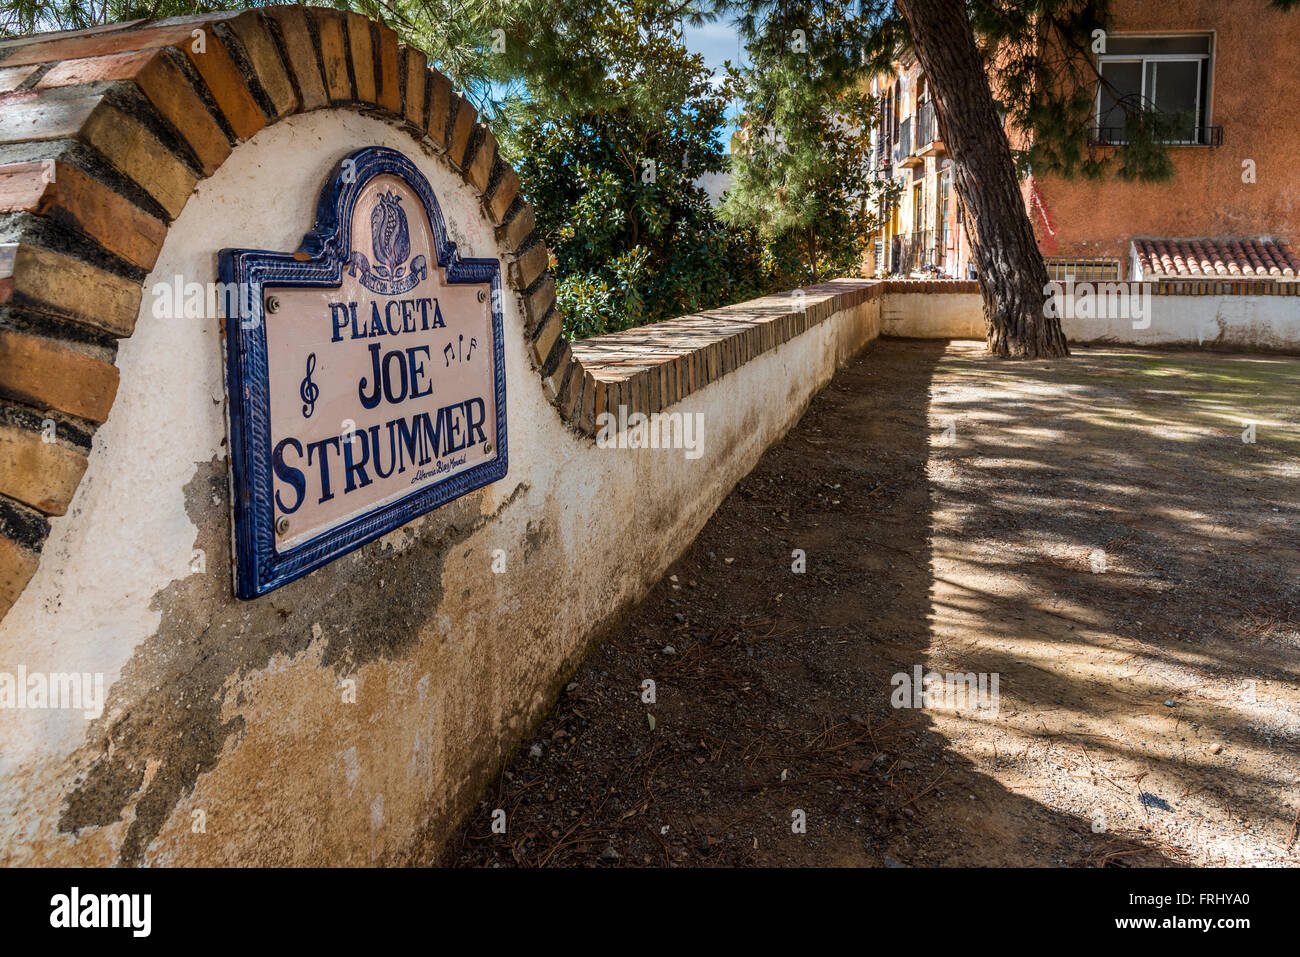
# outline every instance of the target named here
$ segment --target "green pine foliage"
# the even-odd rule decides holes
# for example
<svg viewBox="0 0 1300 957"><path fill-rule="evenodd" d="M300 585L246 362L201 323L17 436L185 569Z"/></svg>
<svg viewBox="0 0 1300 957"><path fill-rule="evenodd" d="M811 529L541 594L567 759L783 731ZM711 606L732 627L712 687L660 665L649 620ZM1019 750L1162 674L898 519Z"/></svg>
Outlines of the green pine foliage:
<svg viewBox="0 0 1300 957"><path fill-rule="evenodd" d="M407 42L422 48L492 125L504 155L515 165L551 256L568 335L581 338L722 305L768 292L781 280L754 229L721 223L697 179L726 171L730 159L719 138L725 126L729 87L716 81L700 56L687 52L681 33L683 23L701 23L706 15L693 0L618 0L597 4L575 0L336 0L330 5L385 19ZM135 3L112 0L97 5L19 0L3 27L10 33L86 26L136 17L164 17L259 5L255 0L219 0L200 4L175 0Z"/></svg>
<svg viewBox="0 0 1300 957"><path fill-rule="evenodd" d="M566 318L566 332L578 338L655 321L751 297L769 289L773 278L764 267L755 232L727 226L716 218L699 178L726 171L729 159L718 138L724 125L729 91L716 85L701 56L686 51L678 25L668 19L652 19L656 4L609 4L591 27L586 54L603 65L601 80L581 92L570 86L562 103L533 97L506 139L554 260L559 299Z"/></svg>
<svg viewBox="0 0 1300 957"><path fill-rule="evenodd" d="M1115 175L1127 180L1167 181L1175 172L1165 141L1181 118L1165 117L1135 99L1123 101L1126 147L1119 151L1096 145L1094 134L1097 86L1102 82L1093 51L1096 36L1105 34L1112 27L1111 0L1030 0L1012 5L990 0L979 0L971 5L972 21L977 36L998 66L989 73L994 82L993 92L1006 116L1025 136L1014 151L1021 172L1037 171L1094 179Z"/></svg>
<svg viewBox="0 0 1300 957"><path fill-rule="evenodd" d="M888 209L888 192L874 175L871 130L876 121L874 103L866 91L860 65L866 53L860 41L875 41L875 35L857 28L855 0L836 0L809 8L777 9L761 20L750 14L740 25L748 40L749 66L730 68L731 78L745 105L740 143L734 158L734 182L722 211L727 222L754 227L773 250L781 250L798 261L797 283L815 282L832 275L858 275L869 236L880 226L880 210Z"/></svg>

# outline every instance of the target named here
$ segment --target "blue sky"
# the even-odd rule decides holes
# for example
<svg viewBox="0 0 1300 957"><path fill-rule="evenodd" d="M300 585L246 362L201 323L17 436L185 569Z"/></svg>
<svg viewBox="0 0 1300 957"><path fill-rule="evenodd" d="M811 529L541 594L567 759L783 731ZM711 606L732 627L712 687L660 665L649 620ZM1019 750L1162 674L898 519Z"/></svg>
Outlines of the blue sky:
<svg viewBox="0 0 1300 957"><path fill-rule="evenodd" d="M744 53L734 28L727 18L723 17L713 22L700 27L685 27L684 38L688 49L703 54L709 67L716 71L720 70L723 62L728 59L738 63L743 57Z"/></svg>
<svg viewBox="0 0 1300 957"><path fill-rule="evenodd" d="M744 48L739 42L737 33L729 18L724 17L699 27L684 27L684 40L688 49L702 54L709 68L717 74L721 73L724 61L730 60L734 63L745 63ZM728 146L733 127L729 126L720 132L719 139L724 148ZM728 111L728 117L734 119L739 108L734 102Z"/></svg>

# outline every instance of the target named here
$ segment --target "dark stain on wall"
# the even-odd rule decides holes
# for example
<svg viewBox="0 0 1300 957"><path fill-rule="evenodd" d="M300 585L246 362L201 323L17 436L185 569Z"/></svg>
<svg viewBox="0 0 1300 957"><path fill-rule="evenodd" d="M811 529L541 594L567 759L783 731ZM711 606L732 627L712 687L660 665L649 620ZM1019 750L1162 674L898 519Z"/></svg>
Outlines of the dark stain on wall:
<svg viewBox="0 0 1300 957"><path fill-rule="evenodd" d="M187 513L200 531L194 547L203 551L203 572L192 571L157 594L150 606L164 616L158 632L140 645L107 695L104 716L93 724L77 760L82 765L63 807L58 828L65 833L110 825L131 817L119 854L119 865L138 865L178 803L193 790L201 774L216 767L229 740L243 736L243 717L222 721L222 703L231 685L264 668L277 655L292 656L308 649L315 624L326 642L323 661L339 681L370 660L402 658L410 651L441 601L441 571L448 551L507 509L528 486L521 482L492 514L480 514L484 492L468 494L424 518L420 537L398 553L381 539L271 594L246 602L235 600L232 592L227 478L224 461L202 463L185 490ZM156 770L146 779L146 765L157 761Z"/></svg>

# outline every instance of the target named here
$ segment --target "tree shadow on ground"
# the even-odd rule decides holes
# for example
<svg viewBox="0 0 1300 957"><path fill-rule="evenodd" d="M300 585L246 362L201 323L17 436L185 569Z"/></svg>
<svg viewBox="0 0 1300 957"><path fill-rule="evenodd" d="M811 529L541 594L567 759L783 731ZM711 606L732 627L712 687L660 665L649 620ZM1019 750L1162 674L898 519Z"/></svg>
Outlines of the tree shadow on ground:
<svg viewBox="0 0 1300 957"><path fill-rule="evenodd" d="M1297 419L1292 397L1300 392L1300 363L1290 359L1092 349L1063 364L999 362L951 348L931 413L954 426L952 439L931 456L934 491L934 647L958 649L964 670L1001 672L1004 708L993 731L978 735L940 718L939 725L965 753L988 741L1002 746L1002 756L978 765L1003 780L1043 780L1053 764L1064 773L1044 789L1053 806L1101 818L1110 831L1135 835L1195 864L1294 863L1300 698L1296 689L1300 599L1293 578L1300 556L1296 535Z"/></svg>
<svg viewBox="0 0 1300 957"><path fill-rule="evenodd" d="M1106 474L1082 475L1044 461L1041 443L998 449L1010 463L963 488L951 475L996 463L997 422L1015 421L1020 406L963 394L996 375L1045 395L1035 414L1060 418L1096 404L1086 385L1056 398L1050 371L1035 364L992 364L975 371L944 342L883 341L841 371L782 442L770 449L727 499L668 575L581 667L554 710L447 847L443 862L462 865L1144 865L1188 862L1189 856L1143 822L1125 818L1130 797L1144 816L1152 813L1142 781L1118 780L1106 760L1145 759L1140 727L1100 747L1079 716L1117 727L1133 709L1133 695L1102 679L1099 698L1086 672L1064 673L1048 668L1063 633L1087 645L1091 628L1114 645L1108 615L1089 592L1061 601L1057 549L1091 552L1096 535L1041 512L1051 508L1001 480L1048 481L1064 492L1075 482L1107 501ZM997 713L892 707L895 677L924 670L999 673L1003 699ZM1074 561L1067 574L1112 589L1104 601L1145 608L1152 598L1132 585L1123 544L1110 540L1117 575L1095 575ZM1152 667L1187 653L1181 646L1154 642ZM1046 726L1043 716L1057 712L1070 716L1069 727ZM506 834L491 831L494 810L506 810ZM1225 666L1246 673L1249 655L1234 664L1224 652ZM1038 547L1024 555L1007 552L1019 543ZM1114 450L1141 461L1142 449ZM1098 796L1113 788L1125 799ZM654 703L643 700L653 680Z"/></svg>

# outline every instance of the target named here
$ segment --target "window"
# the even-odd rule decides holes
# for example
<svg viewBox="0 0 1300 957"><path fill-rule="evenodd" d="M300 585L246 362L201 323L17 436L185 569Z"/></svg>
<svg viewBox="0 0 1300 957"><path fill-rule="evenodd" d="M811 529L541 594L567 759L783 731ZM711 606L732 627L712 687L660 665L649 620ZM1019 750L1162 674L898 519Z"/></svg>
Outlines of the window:
<svg viewBox="0 0 1300 957"><path fill-rule="evenodd" d="M1101 259L1087 259L1063 257L1046 257L1044 261L1048 271L1049 279L1055 282L1091 282L1118 281L1120 277L1120 265L1117 260Z"/></svg>
<svg viewBox="0 0 1300 957"><path fill-rule="evenodd" d="M947 255L952 245L952 239L950 231L951 173L951 169L945 169L940 173L938 193L939 248L942 252L944 257L944 266L947 267Z"/></svg>
<svg viewBox="0 0 1300 957"><path fill-rule="evenodd" d="M1163 37L1109 37L1106 42L1106 52L1099 56L1098 68L1100 76L1097 98L1097 143L1117 144L1125 143L1125 126L1130 114L1145 111L1158 113L1169 126L1165 142L1189 145L1218 145L1209 127L1209 101L1212 37L1204 34Z"/></svg>
<svg viewBox="0 0 1300 957"><path fill-rule="evenodd" d="M895 138L894 107L894 92L891 88L882 95L882 104L878 139L881 147L882 154L888 154L892 149L892 144Z"/></svg>

